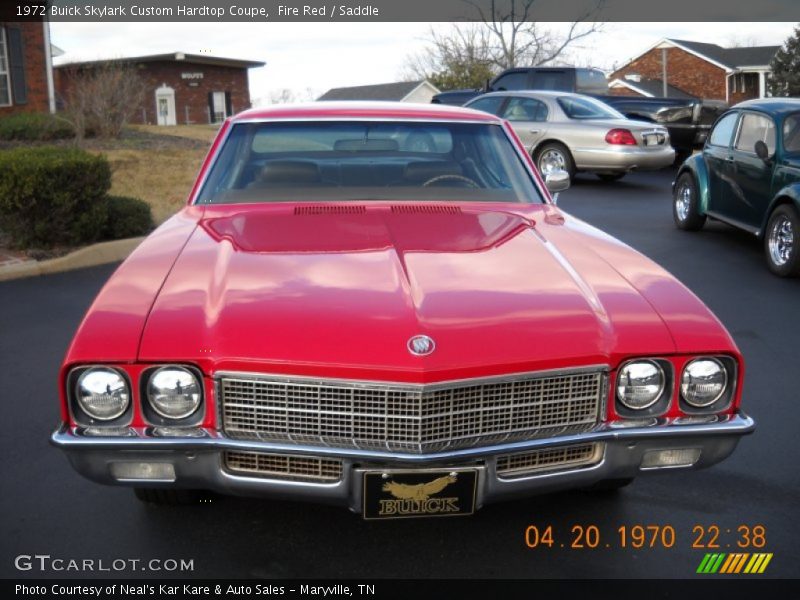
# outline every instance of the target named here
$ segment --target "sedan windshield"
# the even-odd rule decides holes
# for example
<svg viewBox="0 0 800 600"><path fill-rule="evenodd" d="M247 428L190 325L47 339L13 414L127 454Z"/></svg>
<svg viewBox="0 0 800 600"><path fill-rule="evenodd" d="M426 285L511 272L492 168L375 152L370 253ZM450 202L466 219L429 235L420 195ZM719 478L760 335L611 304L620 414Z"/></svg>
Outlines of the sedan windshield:
<svg viewBox="0 0 800 600"><path fill-rule="evenodd" d="M568 118L581 120L602 119L624 119L625 116L600 101L591 98L572 96L564 96L558 98L558 102L561 107Z"/></svg>
<svg viewBox="0 0 800 600"><path fill-rule="evenodd" d="M508 137L499 125L477 123L338 121L274 122L235 123L213 166L198 198L198 203L358 201L371 200L529 202L539 203L543 201L529 173Z"/></svg>

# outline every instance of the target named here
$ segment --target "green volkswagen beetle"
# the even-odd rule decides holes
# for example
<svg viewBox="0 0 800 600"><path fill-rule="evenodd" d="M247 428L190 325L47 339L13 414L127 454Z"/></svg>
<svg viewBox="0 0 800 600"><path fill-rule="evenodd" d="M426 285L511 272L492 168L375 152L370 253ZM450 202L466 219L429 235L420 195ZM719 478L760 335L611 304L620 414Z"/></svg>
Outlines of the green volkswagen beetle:
<svg viewBox="0 0 800 600"><path fill-rule="evenodd" d="M699 230L708 218L719 220L752 233L763 241L768 266L775 275L787 277L800 275L800 99L774 98L747 101L734 106L717 121L707 140L703 152L690 157L681 165L673 187L673 217L678 228L689 231Z"/></svg>

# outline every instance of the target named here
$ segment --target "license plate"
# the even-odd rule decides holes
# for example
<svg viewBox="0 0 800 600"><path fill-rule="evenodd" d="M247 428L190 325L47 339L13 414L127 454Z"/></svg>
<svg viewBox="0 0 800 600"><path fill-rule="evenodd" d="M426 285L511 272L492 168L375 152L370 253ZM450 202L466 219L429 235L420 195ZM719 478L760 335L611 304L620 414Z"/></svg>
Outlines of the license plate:
<svg viewBox="0 0 800 600"><path fill-rule="evenodd" d="M380 519L468 515L474 513L477 476L477 469L451 469L447 470L388 470L363 472L363 518L368 519Z"/></svg>
<svg viewBox="0 0 800 600"><path fill-rule="evenodd" d="M659 145L663 144L665 140L665 136L661 134L644 134L644 145L646 146Z"/></svg>

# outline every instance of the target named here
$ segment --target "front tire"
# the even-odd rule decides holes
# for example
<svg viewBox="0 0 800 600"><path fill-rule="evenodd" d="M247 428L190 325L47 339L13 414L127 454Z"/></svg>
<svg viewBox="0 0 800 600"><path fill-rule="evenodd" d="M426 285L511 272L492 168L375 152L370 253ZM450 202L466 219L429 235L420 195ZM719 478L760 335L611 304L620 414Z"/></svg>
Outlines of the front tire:
<svg viewBox="0 0 800 600"><path fill-rule="evenodd" d="M696 231L702 228L706 220L706 216L699 213L699 197L695 180L693 175L687 171L681 174L676 183L673 195L673 216L676 226L680 229L687 231Z"/></svg>
<svg viewBox="0 0 800 600"><path fill-rule="evenodd" d="M765 252L768 266L771 272L781 277L795 277L800 276L800 216L795 208L790 205L781 205L775 209L769 219L764 238Z"/></svg>
<svg viewBox="0 0 800 600"><path fill-rule="evenodd" d="M571 182L574 177L576 168L570 152L567 147L560 143L556 142L551 142L545 144L538 149L535 154L535 163L542 177L546 178L547 174L556 170L562 170L568 173Z"/></svg>

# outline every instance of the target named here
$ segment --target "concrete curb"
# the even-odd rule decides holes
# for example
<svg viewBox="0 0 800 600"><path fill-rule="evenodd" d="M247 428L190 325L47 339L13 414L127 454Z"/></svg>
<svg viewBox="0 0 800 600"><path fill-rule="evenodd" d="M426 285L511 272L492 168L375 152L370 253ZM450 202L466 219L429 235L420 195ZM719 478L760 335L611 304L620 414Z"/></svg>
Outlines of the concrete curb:
<svg viewBox="0 0 800 600"><path fill-rule="evenodd" d="M120 261L127 257L145 238L139 237L98 243L79 249L61 257L40 261L29 261L0 267L0 281L4 281L55 273Z"/></svg>

